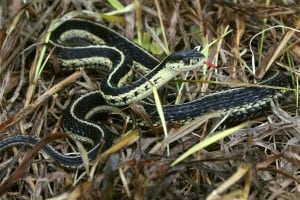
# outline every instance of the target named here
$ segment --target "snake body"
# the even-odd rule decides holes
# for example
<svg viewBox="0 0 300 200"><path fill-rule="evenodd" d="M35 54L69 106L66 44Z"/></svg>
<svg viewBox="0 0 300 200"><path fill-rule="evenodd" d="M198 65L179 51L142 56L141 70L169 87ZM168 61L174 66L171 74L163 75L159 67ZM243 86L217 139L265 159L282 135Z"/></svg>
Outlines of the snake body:
<svg viewBox="0 0 300 200"><path fill-rule="evenodd" d="M56 55L64 67L73 70L79 67L96 68L101 68L107 72L101 83L101 89L84 95L75 100L72 104L64 113L64 121L63 125L66 131L70 133L71 137L90 143L94 144L92 148L88 151L88 157L94 160L99 150L104 141L104 149L112 145L112 137L109 130L104 126L98 125L87 119L87 114L93 111L97 106L107 104L119 106L123 106L142 99L151 94L153 86L160 87L180 73L197 68L203 64L203 57L198 48L191 50L179 52L170 55L160 62L144 50L109 28L100 24L81 19L71 19L63 22L51 32L50 42L55 48ZM229 113L228 122L232 122L249 119L257 116L266 110L270 109L270 102L275 99L281 100L286 91L270 88L239 87L210 94L200 98L192 102L175 105L168 105L163 107L165 117L167 121L183 121L196 118L208 112L215 111L220 112L222 116ZM42 150L48 154L62 165L69 168L75 168L82 165L82 159L79 154L73 155L64 155L58 152L49 145L45 145ZM38 142L39 138L24 136L16 136L4 139L0 143L0 151L13 145L21 144L32 146ZM138 80L129 85L124 85L120 84L120 80L127 76L133 64L146 68L147 74ZM287 76L281 71L277 71L260 83L272 86L286 87L288 84ZM145 103L144 106L153 121L158 121L159 119L154 105Z"/></svg>

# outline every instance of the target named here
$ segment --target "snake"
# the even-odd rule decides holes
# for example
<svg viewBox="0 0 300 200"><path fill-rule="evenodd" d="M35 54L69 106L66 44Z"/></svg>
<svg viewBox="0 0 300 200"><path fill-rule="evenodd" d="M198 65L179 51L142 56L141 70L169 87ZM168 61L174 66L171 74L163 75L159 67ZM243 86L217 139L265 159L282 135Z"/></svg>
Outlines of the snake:
<svg viewBox="0 0 300 200"><path fill-rule="evenodd" d="M105 25L86 19L74 18L63 21L51 31L50 44L55 50L55 55L65 70L75 70L81 67L91 69L104 70L105 74L101 81L100 89L83 95L76 99L63 113L63 128L73 139L92 144L92 148L87 151L88 158L93 161L98 154L111 146L113 142L113 136L107 127L93 122L90 118L106 105L121 107L135 102L142 101L153 92L153 87L160 88L179 74L185 72L199 68L205 63L205 59L199 47L190 50L186 50L173 53L160 61L145 50ZM275 87L238 87L217 91L201 97L193 101L180 104L163 106L164 115L167 122L182 122L191 120L210 112L218 112L223 116L227 116L226 123L237 122L254 118L270 109L270 104L273 100L282 101L287 91L281 88L289 86L289 82L286 74L280 70L275 70L258 85L266 85ZM43 146L42 150L61 165L68 168L77 168L83 165L83 160L80 153L63 154L54 149L50 144ZM0 141L0 151L15 145L35 146L41 138L22 135L16 135ZM154 104L144 102L143 106L153 122L159 121L159 116ZM125 84L130 77L132 66L138 67L146 73L137 80L133 80L130 84Z"/></svg>

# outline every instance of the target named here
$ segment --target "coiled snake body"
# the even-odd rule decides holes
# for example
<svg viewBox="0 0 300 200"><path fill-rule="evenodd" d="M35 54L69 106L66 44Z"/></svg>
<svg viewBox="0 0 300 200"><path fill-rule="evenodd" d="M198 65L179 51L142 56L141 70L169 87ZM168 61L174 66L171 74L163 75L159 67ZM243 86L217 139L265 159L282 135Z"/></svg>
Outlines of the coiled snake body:
<svg viewBox="0 0 300 200"><path fill-rule="evenodd" d="M81 19L71 19L63 22L52 31L50 41L55 48L56 54L63 66L72 69L80 67L97 68L101 68L105 67L105 71L109 71L101 83L101 89L84 95L77 99L64 114L64 127L70 134L73 138L94 143L93 148L88 151L88 156L91 160L95 158L103 141L105 141L105 148L111 145L112 139L110 132L105 126L100 126L86 119L87 113L92 112L96 106L108 104L119 106L123 106L142 99L152 93L152 88L154 85L159 88L178 74L186 71L195 69L203 64L203 57L198 47L192 50L179 52L172 54L160 62L144 50L112 30L102 25L89 21ZM286 91L271 88L255 87L239 87L210 94L200 98L192 102L175 105L168 105L163 107L165 117L167 121L182 121L195 118L208 112L215 111L220 112L222 116L228 114L228 121L243 120L255 117L270 108L270 102L274 99L281 99ZM43 150L62 165L66 167L75 168L81 165L83 161L79 154L73 155L64 155L58 152L49 145L45 145ZM0 142L0 150L2 150L16 144L23 144L33 146L39 141L39 138L24 136L16 136L5 139ZM136 65L141 66L148 71L146 75L129 85L121 85L119 80L123 80L131 69L131 65ZM285 73L277 71L264 80L259 84L265 85L285 87L289 84ZM145 108L154 122L159 120L154 105L149 104L145 104Z"/></svg>

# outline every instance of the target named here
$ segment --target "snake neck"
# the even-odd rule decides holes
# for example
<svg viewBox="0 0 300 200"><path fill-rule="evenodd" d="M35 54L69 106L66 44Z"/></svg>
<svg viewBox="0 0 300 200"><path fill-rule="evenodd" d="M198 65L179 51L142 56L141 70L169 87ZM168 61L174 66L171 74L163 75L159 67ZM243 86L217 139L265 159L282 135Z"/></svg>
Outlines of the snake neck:
<svg viewBox="0 0 300 200"><path fill-rule="evenodd" d="M128 105L129 104L143 99L153 93L153 87L159 88L163 86L167 82L173 78L181 72L174 71L164 68L160 65L158 66L142 77L138 80L128 85L122 87L118 87L119 76L122 74L118 72L118 74L111 73L106 80L101 83L101 88L100 93L104 98L108 104L120 106Z"/></svg>

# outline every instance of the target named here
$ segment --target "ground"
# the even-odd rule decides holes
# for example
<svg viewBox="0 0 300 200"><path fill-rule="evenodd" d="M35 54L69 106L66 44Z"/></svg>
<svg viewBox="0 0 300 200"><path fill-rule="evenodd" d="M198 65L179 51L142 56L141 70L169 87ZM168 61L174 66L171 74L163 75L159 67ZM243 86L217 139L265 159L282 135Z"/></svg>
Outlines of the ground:
<svg viewBox="0 0 300 200"><path fill-rule="evenodd" d="M188 0L168 1L161 0L145 1L138 0L102 1L58 1L32 1L25 4L18 0L4 1L0 2L0 39L1 43L0 64L0 126L1 140L18 135L38 136L43 139L32 148L22 146L11 146L7 149L1 149L0 180L0 193L3 199L42 199L55 197L62 199L248 199L300 199L300 158L298 103L298 85L300 53L299 33L300 21L300 6L298 1L230 1L221 0L205 1ZM231 125L217 123L221 119L208 115L183 124L177 123L170 124L165 133L159 128L136 127L122 123L111 123L106 126L116 135L113 149L100 155L86 168L68 169L55 162L45 153L40 152L41 147L50 142L55 149L65 153L70 152L74 145L62 127L63 120L62 113L73 100L80 95L98 89L101 73L96 73L83 69L78 69L72 72L63 71L60 63L53 52L53 48L47 42L47 32L52 23L74 10L77 16L82 15L87 9L90 13L84 15L97 22L111 28L128 39L140 45L159 60L174 52L191 49L200 45L210 66L201 67L188 75L179 76L158 92L175 94L178 102L189 102L213 91L240 86L248 87L265 78L269 72L280 70L289 77L290 85L280 89L286 90L284 101L277 102L261 116ZM133 104L124 110L131 117L147 116L147 113L137 114L137 105ZM166 94L159 97L167 103Z"/></svg>

